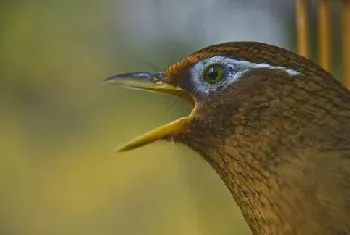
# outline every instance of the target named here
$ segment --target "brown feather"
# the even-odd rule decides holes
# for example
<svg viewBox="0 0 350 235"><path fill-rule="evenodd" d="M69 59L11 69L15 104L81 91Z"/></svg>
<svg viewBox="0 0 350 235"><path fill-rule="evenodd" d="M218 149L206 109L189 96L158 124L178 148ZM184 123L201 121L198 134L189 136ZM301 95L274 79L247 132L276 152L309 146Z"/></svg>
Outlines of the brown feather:
<svg viewBox="0 0 350 235"><path fill-rule="evenodd" d="M202 49L169 68L167 73L172 82L181 85L187 82L189 67L198 61L216 55L228 56L257 63L264 63L291 68L301 72L300 76L291 76L282 70L254 69L229 87L207 99L196 101L205 104L195 111L189 126L189 131L185 134L175 136L175 141L185 144L202 155L220 176L233 195L251 229L254 234L350 234L350 93L328 73L309 60L277 47L258 43L227 43Z"/></svg>

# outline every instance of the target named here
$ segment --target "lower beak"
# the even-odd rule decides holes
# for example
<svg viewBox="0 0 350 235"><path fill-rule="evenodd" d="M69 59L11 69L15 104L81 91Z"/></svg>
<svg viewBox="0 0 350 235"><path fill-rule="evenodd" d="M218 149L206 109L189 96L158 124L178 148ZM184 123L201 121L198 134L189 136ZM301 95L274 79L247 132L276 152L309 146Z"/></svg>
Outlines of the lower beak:
<svg viewBox="0 0 350 235"><path fill-rule="evenodd" d="M194 107L194 102L190 95L182 89L170 84L165 81L167 81L165 73L161 72L152 73L146 72L136 72L132 73L119 74L114 75L104 80L103 83L114 84L131 88L152 91L168 94L179 97L189 102ZM157 141L160 140L167 140L172 139L175 135L180 135L186 132L188 128L189 119L188 117L184 117L175 121L155 129L147 133L124 145L117 149L118 152L122 152L132 150Z"/></svg>

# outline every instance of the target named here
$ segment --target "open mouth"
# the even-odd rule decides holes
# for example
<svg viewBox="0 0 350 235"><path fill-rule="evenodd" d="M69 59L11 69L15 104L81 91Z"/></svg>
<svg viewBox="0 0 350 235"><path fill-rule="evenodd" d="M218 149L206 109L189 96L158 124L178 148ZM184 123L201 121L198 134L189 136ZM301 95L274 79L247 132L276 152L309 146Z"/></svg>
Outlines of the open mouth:
<svg viewBox="0 0 350 235"><path fill-rule="evenodd" d="M186 101L193 107L195 107L195 103L193 99L189 93L169 83L164 72L157 72L153 73L149 72L135 72L129 73L117 74L107 78L103 82L103 84L113 84L126 87L131 88L150 91L172 95L180 98ZM179 135L188 132L188 125L190 118L190 116L186 117L183 117L176 120L163 126L157 128L129 142L117 149L118 152L123 152L135 149L160 140L165 140L170 139L176 135Z"/></svg>

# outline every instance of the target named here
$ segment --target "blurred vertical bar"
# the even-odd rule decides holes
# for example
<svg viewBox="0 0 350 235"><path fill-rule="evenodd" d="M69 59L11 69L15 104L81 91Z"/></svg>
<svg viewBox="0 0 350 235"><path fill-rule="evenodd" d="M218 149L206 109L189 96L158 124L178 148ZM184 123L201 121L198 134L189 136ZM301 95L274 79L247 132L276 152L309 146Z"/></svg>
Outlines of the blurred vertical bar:
<svg viewBox="0 0 350 235"><path fill-rule="evenodd" d="M329 0L319 0L318 3L318 46L320 61L320 65L326 70L330 72L331 72L332 66L332 46L331 39L332 41L331 22L331 1Z"/></svg>
<svg viewBox="0 0 350 235"><path fill-rule="evenodd" d="M343 82L345 86L349 89L350 89L350 0L343 0L342 3L341 9L342 13L341 12L342 18L342 53L343 57L342 60L343 66L342 64L343 70Z"/></svg>
<svg viewBox="0 0 350 235"><path fill-rule="evenodd" d="M308 10L309 12L308 5L308 0L296 0L296 14L297 34L297 52L301 55L307 57L309 57L309 15Z"/></svg>

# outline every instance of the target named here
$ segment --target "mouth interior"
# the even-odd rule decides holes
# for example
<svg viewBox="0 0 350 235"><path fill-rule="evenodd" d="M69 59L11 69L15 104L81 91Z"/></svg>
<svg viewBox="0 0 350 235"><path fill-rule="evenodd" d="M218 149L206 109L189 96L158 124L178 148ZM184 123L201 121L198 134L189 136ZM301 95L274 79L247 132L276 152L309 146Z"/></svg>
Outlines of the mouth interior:
<svg viewBox="0 0 350 235"><path fill-rule="evenodd" d="M195 102L193 98L190 94L178 87L170 85L164 82L164 73L147 73L139 72L137 73L131 73L115 75L104 80L102 84L113 84L129 88L150 91L154 92L167 94L178 97L184 100L191 105L192 111L189 116L180 118L174 121L150 131L123 145L115 150L118 152L124 152L132 150L149 144L155 142L159 140L167 140L171 139L176 135L180 135L186 133L188 130L188 125L190 121L191 114L195 111Z"/></svg>

